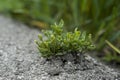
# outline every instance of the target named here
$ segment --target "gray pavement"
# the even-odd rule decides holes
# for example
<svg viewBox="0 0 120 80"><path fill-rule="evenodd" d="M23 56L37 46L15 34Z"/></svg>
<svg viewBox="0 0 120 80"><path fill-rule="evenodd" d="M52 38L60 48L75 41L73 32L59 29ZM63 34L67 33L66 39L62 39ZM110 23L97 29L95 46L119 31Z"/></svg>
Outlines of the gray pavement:
<svg viewBox="0 0 120 80"><path fill-rule="evenodd" d="M86 55L85 59L86 59L84 63L86 64L83 66L79 65L81 64L76 64L69 62L64 63L64 66L63 63L60 59L55 59L48 61L47 60L39 56L38 51L34 42L35 39L37 39L37 36L40 32L36 29L32 29L26 26L21 23L16 21L9 18L3 17L1 14L0 19L0 80L120 80L120 73L119 73L113 69L110 68L100 63L99 62L88 55Z"/></svg>

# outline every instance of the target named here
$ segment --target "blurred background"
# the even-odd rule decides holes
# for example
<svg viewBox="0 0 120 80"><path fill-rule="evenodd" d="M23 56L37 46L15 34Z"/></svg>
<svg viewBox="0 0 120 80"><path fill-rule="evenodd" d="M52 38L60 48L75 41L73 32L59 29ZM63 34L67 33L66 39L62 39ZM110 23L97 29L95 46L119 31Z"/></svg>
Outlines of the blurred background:
<svg viewBox="0 0 120 80"><path fill-rule="evenodd" d="M95 56L99 59L106 63L120 68L120 22L119 24L120 18L120 0L0 0L0 13L22 22L25 24L29 25L30 27L34 27L41 30L42 29L50 29L49 25L54 23L55 22L59 22L59 20L63 19L65 24L65 25L64 29L68 31L73 31L74 28L78 26L79 30L84 30L93 35L93 41L97 47L95 51L92 53L91 54Z"/></svg>

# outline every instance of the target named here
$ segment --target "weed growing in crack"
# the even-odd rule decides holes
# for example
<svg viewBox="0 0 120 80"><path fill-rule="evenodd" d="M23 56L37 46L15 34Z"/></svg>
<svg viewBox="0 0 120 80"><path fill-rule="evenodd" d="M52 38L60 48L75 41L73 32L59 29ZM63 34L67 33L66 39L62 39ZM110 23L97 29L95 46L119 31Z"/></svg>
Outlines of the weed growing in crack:
<svg viewBox="0 0 120 80"><path fill-rule="evenodd" d="M69 53L75 56L77 56L77 52L78 53L82 54L89 50L91 50L95 48L95 47L92 43L92 39L91 34L86 34L85 30L84 32L79 31L76 27L74 31L75 32L65 32L63 29L63 27L64 23L62 19L59 23L60 24L56 24L56 23L53 25L51 25L52 30L45 30L43 31L44 35L43 37L40 33L38 36L39 40L37 40L35 41L37 45L37 47L39 51L40 52L42 57L48 58L53 56L57 56L64 55ZM44 38L45 37L47 38Z"/></svg>

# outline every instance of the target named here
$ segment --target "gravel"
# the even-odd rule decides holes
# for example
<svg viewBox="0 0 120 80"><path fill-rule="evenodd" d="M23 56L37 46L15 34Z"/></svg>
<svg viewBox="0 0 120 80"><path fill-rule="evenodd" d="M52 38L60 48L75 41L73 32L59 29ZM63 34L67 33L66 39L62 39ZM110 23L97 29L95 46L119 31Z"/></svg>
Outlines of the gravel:
<svg viewBox="0 0 120 80"><path fill-rule="evenodd" d="M86 54L87 55L84 55L85 60L83 61L82 65L79 63L73 63L72 61L68 61L64 62L59 58L48 60L39 56L38 51L34 42L35 39L37 39L37 35L40 33L41 34L37 29L27 27L27 26L22 24L22 23L16 21L9 18L3 17L5 16L0 15L0 80L120 80L120 73L99 62L90 56ZM67 55L67 57L71 57L72 58L74 56Z"/></svg>

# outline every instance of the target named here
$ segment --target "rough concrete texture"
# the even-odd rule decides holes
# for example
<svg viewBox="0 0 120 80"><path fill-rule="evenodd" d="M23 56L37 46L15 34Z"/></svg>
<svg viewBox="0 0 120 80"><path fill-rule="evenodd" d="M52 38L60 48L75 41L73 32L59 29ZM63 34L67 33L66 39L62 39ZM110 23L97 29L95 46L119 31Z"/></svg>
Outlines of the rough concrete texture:
<svg viewBox="0 0 120 80"><path fill-rule="evenodd" d="M100 63L91 57L87 55L85 57L86 60L84 60L84 66L81 66L81 65L77 63L78 64L73 63L70 61L65 62L63 66L63 62L58 58L50 60L49 61L39 56L38 51L35 44L34 43L34 39L38 39L37 38L38 33L40 33L39 31L35 29L31 29L22 24L7 18L0 16L0 80L120 80L120 73ZM72 59L72 56L71 57Z"/></svg>

